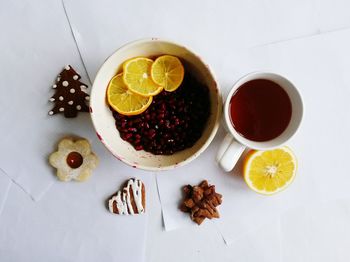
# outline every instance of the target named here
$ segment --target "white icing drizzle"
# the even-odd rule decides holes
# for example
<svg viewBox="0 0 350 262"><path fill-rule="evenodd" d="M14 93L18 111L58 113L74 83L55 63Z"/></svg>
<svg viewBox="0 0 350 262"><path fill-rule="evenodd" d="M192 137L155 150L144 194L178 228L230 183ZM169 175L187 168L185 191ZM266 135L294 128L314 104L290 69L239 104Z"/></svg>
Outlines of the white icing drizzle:
<svg viewBox="0 0 350 262"><path fill-rule="evenodd" d="M124 192L123 195L123 200L122 198L120 190L117 194L118 195L113 196L109 201L109 209L113 214L113 203L116 202L117 207L119 214L126 215L128 215L128 209L126 204Z"/></svg>
<svg viewBox="0 0 350 262"><path fill-rule="evenodd" d="M77 110L81 110L81 106L79 105L77 105L76 108Z"/></svg>
<svg viewBox="0 0 350 262"><path fill-rule="evenodd" d="M64 100L63 96L59 96L59 100L62 101Z"/></svg>
<svg viewBox="0 0 350 262"><path fill-rule="evenodd" d="M78 78L78 75L74 75L73 78L73 80L78 80L79 76Z"/></svg>
<svg viewBox="0 0 350 262"><path fill-rule="evenodd" d="M70 93L75 93L75 89L71 88L70 91Z"/></svg>
<svg viewBox="0 0 350 262"><path fill-rule="evenodd" d="M66 87L69 85L68 81L63 81L62 84L65 88Z"/></svg>
<svg viewBox="0 0 350 262"><path fill-rule="evenodd" d="M62 107L58 109L60 110L58 111L63 112L64 110L64 108Z"/></svg>
<svg viewBox="0 0 350 262"><path fill-rule="evenodd" d="M72 100L68 102L69 105L73 105L73 101Z"/></svg>
<svg viewBox="0 0 350 262"><path fill-rule="evenodd" d="M55 100L55 98L50 98L49 100L50 102L54 102Z"/></svg>
<svg viewBox="0 0 350 262"><path fill-rule="evenodd" d="M66 70L70 70L70 66L68 65L66 65L65 68Z"/></svg>
<svg viewBox="0 0 350 262"><path fill-rule="evenodd" d="M137 179L130 179L127 184L127 185L122 191L118 191L117 195L113 196L109 201L109 209L113 214L113 203L116 202L117 209L119 213L120 214L129 215L133 215L135 214L132 206L130 193L130 189L131 189L134 197L134 201L137 209L137 213L139 214L144 213L144 208L142 204L142 190L143 184L141 180Z"/></svg>

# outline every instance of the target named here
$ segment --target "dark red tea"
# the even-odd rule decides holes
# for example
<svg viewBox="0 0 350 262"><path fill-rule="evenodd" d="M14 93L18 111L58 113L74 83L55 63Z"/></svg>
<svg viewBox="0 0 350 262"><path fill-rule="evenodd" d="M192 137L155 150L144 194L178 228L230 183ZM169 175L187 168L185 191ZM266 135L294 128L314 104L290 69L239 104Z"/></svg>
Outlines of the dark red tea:
<svg viewBox="0 0 350 262"><path fill-rule="evenodd" d="M258 141L267 141L275 138L281 134L287 127L290 121L292 112L292 107L290 99L288 95L284 89L276 83L269 80L261 79L256 79L248 82L239 87L231 98L230 105L230 111L231 121L236 131L249 140Z"/></svg>

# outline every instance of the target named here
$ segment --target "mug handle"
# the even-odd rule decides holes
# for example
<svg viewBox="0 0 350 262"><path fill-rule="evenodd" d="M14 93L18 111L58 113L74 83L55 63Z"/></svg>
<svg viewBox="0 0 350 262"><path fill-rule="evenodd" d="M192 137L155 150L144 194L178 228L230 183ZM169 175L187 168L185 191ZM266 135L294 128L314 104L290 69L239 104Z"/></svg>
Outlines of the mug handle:
<svg viewBox="0 0 350 262"><path fill-rule="evenodd" d="M220 146L217 155L216 159L219 165L224 171L228 172L232 170L236 164L246 147L235 140L231 134L227 133Z"/></svg>

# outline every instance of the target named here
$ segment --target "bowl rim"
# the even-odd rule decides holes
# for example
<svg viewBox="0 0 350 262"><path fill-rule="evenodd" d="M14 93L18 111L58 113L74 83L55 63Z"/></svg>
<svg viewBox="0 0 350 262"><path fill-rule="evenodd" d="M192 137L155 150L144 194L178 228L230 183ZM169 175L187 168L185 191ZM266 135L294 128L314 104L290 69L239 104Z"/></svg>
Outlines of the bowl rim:
<svg viewBox="0 0 350 262"><path fill-rule="evenodd" d="M178 167L183 166L189 163L195 159L207 149L210 144L213 140L219 128L220 124L220 120L222 112L223 102L222 94L217 79L216 75L212 69L208 64L204 62L202 58L195 52L193 50L173 41L162 38L156 37L151 37L147 38L143 38L136 40L128 42L115 50L104 60L96 74L93 82L90 94L92 98L95 89L95 85L97 85L96 80L101 73L105 64L109 59L118 52L122 52L126 48L130 46L148 42L161 42L178 46L186 50L190 53L194 55L208 70L215 83L216 89L216 101L218 109L216 113L214 125L208 137L201 147L193 154L189 157L181 162L166 166L153 166L145 165L141 164L135 165L135 163L117 155L109 145L103 140L99 134L99 129L94 119L93 112L90 107L90 115L94 129L98 138L101 142L115 158L127 165L131 167L148 171L161 171L170 170Z"/></svg>

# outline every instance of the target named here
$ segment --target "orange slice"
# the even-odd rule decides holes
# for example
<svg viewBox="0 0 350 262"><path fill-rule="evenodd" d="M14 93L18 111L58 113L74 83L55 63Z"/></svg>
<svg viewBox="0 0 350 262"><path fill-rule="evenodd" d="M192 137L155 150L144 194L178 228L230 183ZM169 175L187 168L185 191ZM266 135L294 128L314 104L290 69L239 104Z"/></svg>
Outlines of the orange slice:
<svg viewBox="0 0 350 262"><path fill-rule="evenodd" d="M124 72L123 77L124 82L129 89L135 93L147 97L156 95L162 91L163 87L155 83L152 79L150 73L153 62L151 59L142 57L135 57L137 58L130 59L123 63L123 68Z"/></svg>
<svg viewBox="0 0 350 262"><path fill-rule="evenodd" d="M151 76L154 82L159 85L164 87L165 90L171 92L176 90L181 84L183 80L184 76L184 68L181 62L177 57L169 55L164 55L157 58L153 64L151 68Z"/></svg>
<svg viewBox="0 0 350 262"><path fill-rule="evenodd" d="M152 97L145 97L134 93L127 88L123 81L123 72L113 77L108 86L107 91L107 99L110 106L115 110L121 114L126 115L135 115L140 114L146 110L152 102Z"/></svg>

